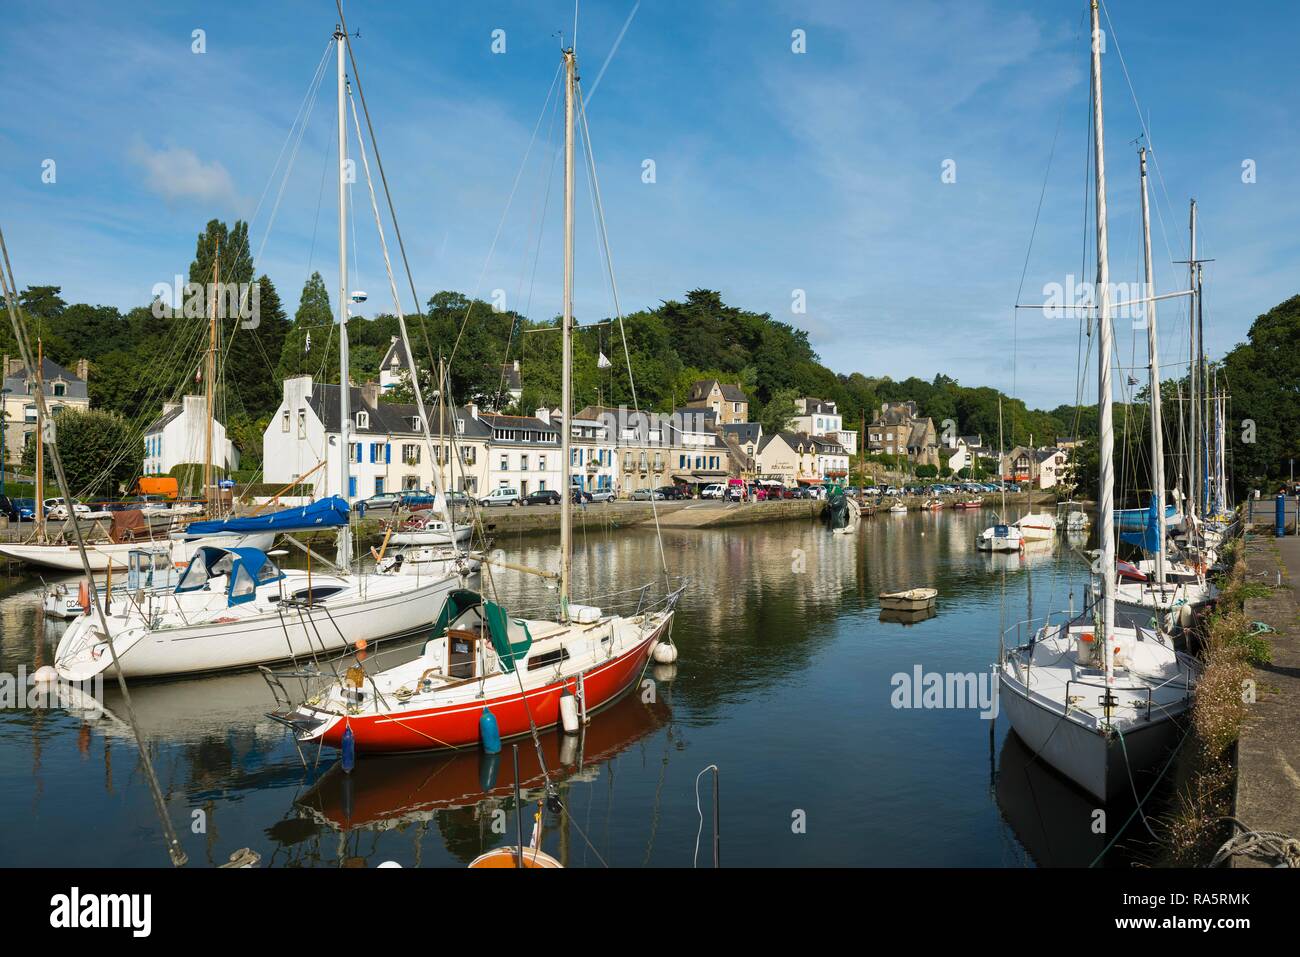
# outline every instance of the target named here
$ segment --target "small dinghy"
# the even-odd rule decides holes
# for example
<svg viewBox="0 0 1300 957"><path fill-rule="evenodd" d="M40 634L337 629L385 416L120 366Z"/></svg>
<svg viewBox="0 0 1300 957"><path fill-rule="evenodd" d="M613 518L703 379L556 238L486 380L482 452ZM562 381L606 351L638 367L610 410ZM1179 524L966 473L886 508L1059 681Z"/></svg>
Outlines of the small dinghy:
<svg viewBox="0 0 1300 957"><path fill-rule="evenodd" d="M888 593L880 593L878 597L882 610L905 611L918 611L934 607L938 592L937 589L923 587Z"/></svg>

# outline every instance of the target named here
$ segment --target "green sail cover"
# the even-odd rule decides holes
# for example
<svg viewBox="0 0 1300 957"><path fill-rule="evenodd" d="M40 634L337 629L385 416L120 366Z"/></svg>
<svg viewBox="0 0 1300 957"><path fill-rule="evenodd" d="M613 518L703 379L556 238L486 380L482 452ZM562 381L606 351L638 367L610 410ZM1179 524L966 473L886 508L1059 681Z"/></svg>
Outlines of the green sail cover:
<svg viewBox="0 0 1300 957"><path fill-rule="evenodd" d="M515 671L515 662L525 658L532 642L532 637L523 621L518 619L514 622L522 632L524 637L522 641L511 642L510 637L510 620L504 608L493 602L487 601L484 606L492 643L497 653L504 671L511 672Z"/></svg>
<svg viewBox="0 0 1300 957"><path fill-rule="evenodd" d="M432 637L437 638L445 636L451 623L466 611L482 603L481 596L476 592L464 589L458 589L449 593L442 611L434 625Z"/></svg>

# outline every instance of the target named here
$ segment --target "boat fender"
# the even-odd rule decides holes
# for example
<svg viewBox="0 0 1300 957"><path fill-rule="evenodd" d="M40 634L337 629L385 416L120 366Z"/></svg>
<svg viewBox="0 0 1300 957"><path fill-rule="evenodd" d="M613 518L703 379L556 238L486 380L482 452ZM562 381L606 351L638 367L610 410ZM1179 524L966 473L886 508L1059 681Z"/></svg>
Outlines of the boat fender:
<svg viewBox="0 0 1300 957"><path fill-rule="evenodd" d="M356 755L355 748L355 738L349 724L346 724L341 743L341 762L344 773L350 773L355 766Z"/></svg>
<svg viewBox="0 0 1300 957"><path fill-rule="evenodd" d="M673 642L665 641L661 641L656 644L652 653L654 661L660 664L671 664L677 661L678 655L678 650Z"/></svg>
<svg viewBox="0 0 1300 957"><path fill-rule="evenodd" d="M484 752L488 754L498 754L501 749L501 741L497 721L491 710L485 707L480 717L479 726L481 742Z"/></svg>
<svg viewBox="0 0 1300 957"><path fill-rule="evenodd" d="M566 734L575 734L579 729L580 722L578 717L577 698L566 688L560 697L559 708L561 721L563 729Z"/></svg>
<svg viewBox="0 0 1300 957"><path fill-rule="evenodd" d="M78 603L85 614L89 613L90 608L89 589L87 581L83 580L79 583L78 598Z"/></svg>

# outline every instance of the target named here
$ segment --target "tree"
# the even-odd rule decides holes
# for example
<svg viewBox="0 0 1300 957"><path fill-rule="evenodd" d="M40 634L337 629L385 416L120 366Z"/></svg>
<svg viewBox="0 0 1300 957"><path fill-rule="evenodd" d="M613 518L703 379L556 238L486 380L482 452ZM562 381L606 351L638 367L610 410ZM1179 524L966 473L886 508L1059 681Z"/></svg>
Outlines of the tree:
<svg viewBox="0 0 1300 957"><path fill-rule="evenodd" d="M120 414L96 409L86 410L67 408L54 417L57 447L73 496L88 496L94 494L121 494L141 471L145 452L143 440L138 431ZM34 471L36 444L34 439L23 451L22 462L24 470ZM46 471L47 481L53 478L53 471Z"/></svg>
<svg viewBox="0 0 1300 957"><path fill-rule="evenodd" d="M759 420L765 433L774 434L788 429L790 422L797 414L797 408L795 404L797 393L794 389L787 389L776 392L763 407Z"/></svg>
<svg viewBox="0 0 1300 957"><path fill-rule="evenodd" d="M292 325L286 331L277 368L277 378L282 379L307 373L324 382L338 382L338 342L330 299L321 274L317 270L305 283Z"/></svg>

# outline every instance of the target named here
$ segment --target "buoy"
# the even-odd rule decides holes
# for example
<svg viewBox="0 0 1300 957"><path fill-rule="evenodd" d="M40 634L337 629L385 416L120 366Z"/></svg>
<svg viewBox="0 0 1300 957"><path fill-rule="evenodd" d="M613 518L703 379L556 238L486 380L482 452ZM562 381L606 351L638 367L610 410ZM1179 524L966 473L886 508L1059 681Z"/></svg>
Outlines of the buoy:
<svg viewBox="0 0 1300 957"><path fill-rule="evenodd" d="M678 659L678 650L674 644L668 641L659 641L652 652L654 661L661 664L672 664Z"/></svg>
<svg viewBox="0 0 1300 957"><path fill-rule="evenodd" d="M501 749L501 741L497 722L492 712L485 707L480 717L479 725L481 742L484 752L488 754L498 754Z"/></svg>
<svg viewBox="0 0 1300 957"><path fill-rule="evenodd" d="M355 649L358 651L365 651L367 647L367 640L363 638L357 640L354 644Z"/></svg>
<svg viewBox="0 0 1300 957"><path fill-rule="evenodd" d="M560 699L559 708L562 727L566 734L575 734L579 728L578 710L576 697L566 689Z"/></svg>
<svg viewBox="0 0 1300 957"><path fill-rule="evenodd" d="M355 739L349 723L345 728L342 738L341 745L341 761L342 767L345 773L350 773L353 769L355 765Z"/></svg>

